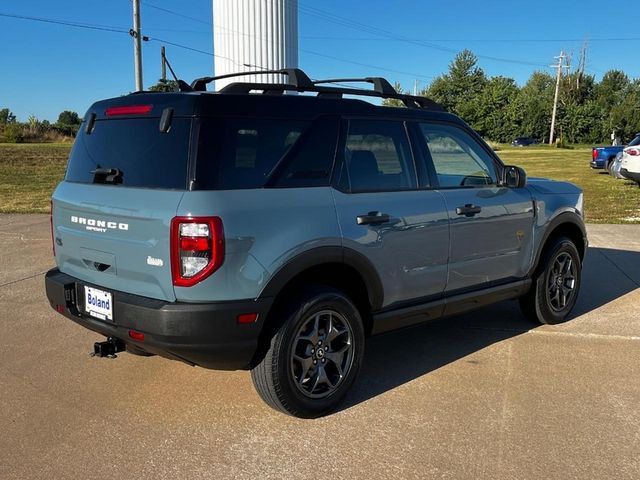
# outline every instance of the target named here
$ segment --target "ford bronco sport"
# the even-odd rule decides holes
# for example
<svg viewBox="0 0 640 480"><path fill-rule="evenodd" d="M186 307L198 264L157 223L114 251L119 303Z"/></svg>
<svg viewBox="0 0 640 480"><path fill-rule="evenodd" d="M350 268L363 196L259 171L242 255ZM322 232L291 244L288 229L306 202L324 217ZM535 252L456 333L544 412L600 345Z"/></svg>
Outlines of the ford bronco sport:
<svg viewBox="0 0 640 480"><path fill-rule="evenodd" d="M353 383L362 362L366 337L480 307L496 301L519 298L524 315L539 323L563 322L576 302L587 241L582 215L583 193L571 183L526 178L524 170L506 165L465 122L426 98L398 94L384 78L313 81L298 68L274 72L289 77L286 84L233 83L216 93L206 93L207 76L170 93L142 92L98 102L89 107L71 153L66 174L52 196L51 229L56 265L46 276L46 293L53 309L75 322L108 338L94 345L94 355L110 357L123 350L140 355L157 355L212 369L250 369L257 392L271 407L299 417L317 417L334 409ZM398 99L409 108L382 107L351 97L357 96ZM373 84L373 89L347 88L334 83L357 80Z"/></svg>

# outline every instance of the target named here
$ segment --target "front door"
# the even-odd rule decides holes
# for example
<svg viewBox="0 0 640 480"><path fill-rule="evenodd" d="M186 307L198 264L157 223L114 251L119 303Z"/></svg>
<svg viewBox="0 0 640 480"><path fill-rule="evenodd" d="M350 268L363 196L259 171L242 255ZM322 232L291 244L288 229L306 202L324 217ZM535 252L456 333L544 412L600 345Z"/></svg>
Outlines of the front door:
<svg viewBox="0 0 640 480"><path fill-rule="evenodd" d="M532 197L526 188L507 188L498 183L500 165L478 140L463 128L452 124L434 122L419 124L420 133L426 144L428 169L437 180L439 192L444 196L450 222L451 239L449 257L449 269L446 292L456 292L525 277L532 263L534 207Z"/></svg>

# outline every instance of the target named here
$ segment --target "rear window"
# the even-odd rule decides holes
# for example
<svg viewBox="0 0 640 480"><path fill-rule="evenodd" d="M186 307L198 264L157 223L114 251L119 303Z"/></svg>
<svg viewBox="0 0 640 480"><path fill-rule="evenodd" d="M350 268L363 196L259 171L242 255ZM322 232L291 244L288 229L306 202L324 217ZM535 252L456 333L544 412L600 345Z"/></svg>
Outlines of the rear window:
<svg viewBox="0 0 640 480"><path fill-rule="evenodd" d="M269 175L282 159L297 142L310 125L309 121L278 119L248 118L203 118L199 134L196 174L197 189L243 189L263 187Z"/></svg>
<svg viewBox="0 0 640 480"><path fill-rule="evenodd" d="M137 187L167 189L185 189L187 182L187 171L191 125L191 119L181 118L174 118L168 133L159 132L159 118L114 119L97 121L92 132L88 134L84 131L85 123L80 129L69 159L65 180L72 182L95 183L96 176L92 171L99 169L117 169L121 172L117 184L129 187Z"/></svg>

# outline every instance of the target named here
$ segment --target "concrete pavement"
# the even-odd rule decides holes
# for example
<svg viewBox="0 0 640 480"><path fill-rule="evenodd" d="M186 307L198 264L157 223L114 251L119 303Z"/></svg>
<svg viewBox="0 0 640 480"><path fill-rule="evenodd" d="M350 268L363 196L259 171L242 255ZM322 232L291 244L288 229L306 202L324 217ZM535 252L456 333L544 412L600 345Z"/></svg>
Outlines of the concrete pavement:
<svg viewBox="0 0 640 480"><path fill-rule="evenodd" d="M369 340L363 372L342 410L323 419L305 421L278 414L261 403L246 372L214 372L155 357L144 358L122 353L117 360L88 358L87 352L99 337L52 312L44 296L43 273L52 266L48 216L0 215L0 479L104 477L170 479L337 478L640 479L640 288L640 226L589 225L590 246L585 264L583 290L573 319L563 325L538 327L523 320L515 302L505 302L477 312Z"/></svg>

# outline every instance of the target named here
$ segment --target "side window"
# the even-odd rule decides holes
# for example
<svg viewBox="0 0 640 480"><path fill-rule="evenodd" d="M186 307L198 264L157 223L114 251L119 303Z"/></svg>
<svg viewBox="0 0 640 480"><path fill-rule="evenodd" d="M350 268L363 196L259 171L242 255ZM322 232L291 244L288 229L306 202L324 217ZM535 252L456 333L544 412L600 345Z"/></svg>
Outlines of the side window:
<svg viewBox="0 0 640 480"><path fill-rule="evenodd" d="M423 135L435 169L440 187L478 187L497 184L496 168L492 158L467 132L455 126L439 124L420 123L420 130Z"/></svg>
<svg viewBox="0 0 640 480"><path fill-rule="evenodd" d="M296 143L311 122L293 120L273 119L239 118L204 118L200 130L196 177L199 189L242 189L263 187L267 177L278 162Z"/></svg>
<svg viewBox="0 0 640 480"><path fill-rule="evenodd" d="M272 185L276 187L303 187L326 186L330 184L330 177L336 151L336 145L338 134L339 121L338 117L319 117L303 135L298 143L290 151L283 167L276 175L276 180Z"/></svg>
<svg viewBox="0 0 640 480"><path fill-rule="evenodd" d="M407 190L416 188L416 174L403 122L395 121L350 120L345 146L343 168L341 184L348 187L351 192Z"/></svg>

